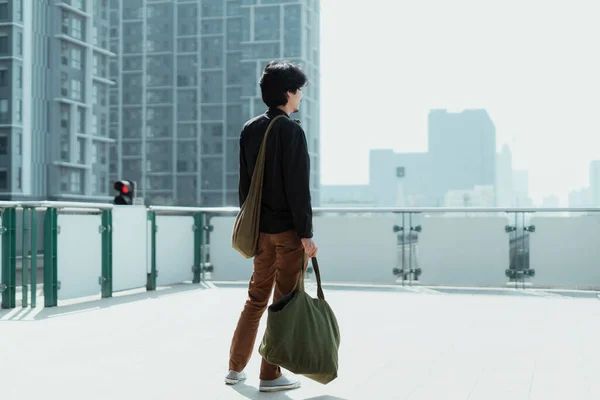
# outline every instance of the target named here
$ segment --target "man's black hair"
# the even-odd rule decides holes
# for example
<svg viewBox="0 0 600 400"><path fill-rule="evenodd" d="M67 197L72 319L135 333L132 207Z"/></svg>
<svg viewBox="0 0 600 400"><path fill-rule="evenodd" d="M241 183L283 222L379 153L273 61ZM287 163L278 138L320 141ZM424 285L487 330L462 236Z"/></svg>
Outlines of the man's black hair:
<svg viewBox="0 0 600 400"><path fill-rule="evenodd" d="M306 75L302 69L297 65L286 61L271 61L265 68L259 83L261 90L263 102L270 108L274 108L286 105L288 101L286 93L288 92L296 93L297 90L301 89L307 84L308 80Z"/></svg>

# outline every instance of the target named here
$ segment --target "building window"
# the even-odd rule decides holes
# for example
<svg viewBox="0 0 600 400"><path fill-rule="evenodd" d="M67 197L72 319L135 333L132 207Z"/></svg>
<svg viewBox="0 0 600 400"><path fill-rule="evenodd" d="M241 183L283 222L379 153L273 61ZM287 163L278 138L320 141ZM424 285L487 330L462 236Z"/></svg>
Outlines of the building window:
<svg viewBox="0 0 600 400"><path fill-rule="evenodd" d="M4 21L8 20L8 0L0 0L0 21Z"/></svg>
<svg viewBox="0 0 600 400"><path fill-rule="evenodd" d="M96 105L97 103L98 105L98 87L95 83L93 86L92 95L92 104Z"/></svg>
<svg viewBox="0 0 600 400"><path fill-rule="evenodd" d="M81 92L82 83L81 81L73 79L72 81L71 79L71 97L76 100L82 100L82 90Z"/></svg>
<svg viewBox="0 0 600 400"><path fill-rule="evenodd" d="M98 46L99 43L98 38L98 29L96 25L93 25L92 30L92 43L94 46Z"/></svg>
<svg viewBox="0 0 600 400"><path fill-rule="evenodd" d="M100 172L99 176L98 177L98 187L99 193L106 194L107 192L107 174L104 172Z"/></svg>
<svg viewBox="0 0 600 400"><path fill-rule="evenodd" d="M8 121L9 117L8 108L9 110L8 104L8 100L6 99L1 99L0 102L0 122L4 123Z"/></svg>
<svg viewBox="0 0 600 400"><path fill-rule="evenodd" d="M71 36L77 39L82 40L83 38L83 20L77 17L72 17L71 22Z"/></svg>
<svg viewBox="0 0 600 400"><path fill-rule="evenodd" d="M255 21L254 25L255 31L255 40L260 41L275 40L279 40L280 36L280 9L279 4L275 6L265 7L257 7L255 10Z"/></svg>
<svg viewBox="0 0 600 400"><path fill-rule="evenodd" d="M78 161L80 164L84 164L85 162L85 139L81 138L78 138Z"/></svg>
<svg viewBox="0 0 600 400"><path fill-rule="evenodd" d="M8 155L8 137L6 136L0 136L0 155Z"/></svg>
<svg viewBox="0 0 600 400"><path fill-rule="evenodd" d="M99 58L98 54L94 54L93 57L93 61L92 70L93 74L99 76Z"/></svg>
<svg viewBox="0 0 600 400"><path fill-rule="evenodd" d="M80 171L73 171L71 172L70 181L70 192L72 193L76 193L78 194L82 192L82 172Z"/></svg>
<svg viewBox="0 0 600 400"><path fill-rule="evenodd" d="M107 128L108 126L107 119L106 115L102 115L100 119L100 129L99 136L106 136L107 134Z"/></svg>
<svg viewBox="0 0 600 400"><path fill-rule="evenodd" d="M62 192L66 192L68 189L69 184L68 177L69 179L68 170L65 168L61 168L60 171L60 187Z"/></svg>
<svg viewBox="0 0 600 400"><path fill-rule="evenodd" d="M85 0L75 0L73 6L78 9L82 11L85 11Z"/></svg>
<svg viewBox="0 0 600 400"><path fill-rule="evenodd" d="M91 164L93 165L97 164L98 158L98 143L93 143L92 148L91 160Z"/></svg>
<svg viewBox="0 0 600 400"><path fill-rule="evenodd" d="M22 32L18 32L17 35L17 54L21 56L23 55L23 34Z"/></svg>
<svg viewBox="0 0 600 400"><path fill-rule="evenodd" d="M67 42L66 41L62 41L61 44L61 59L62 65L68 66L69 64L69 46Z"/></svg>
<svg viewBox="0 0 600 400"><path fill-rule="evenodd" d="M61 135L60 142L60 157L62 161L69 161L69 136L67 135Z"/></svg>
<svg viewBox="0 0 600 400"><path fill-rule="evenodd" d="M101 27L100 30L100 47L104 48L108 47L108 43L109 31L107 27Z"/></svg>
<svg viewBox="0 0 600 400"><path fill-rule="evenodd" d="M8 189L8 171L6 170L0 170L0 189L1 189L5 190Z"/></svg>
<svg viewBox="0 0 600 400"><path fill-rule="evenodd" d="M67 95L68 97L68 75L66 72L62 72L61 75L61 95L66 97Z"/></svg>
<svg viewBox="0 0 600 400"><path fill-rule="evenodd" d="M17 145L17 155L20 156L22 155L22 135L20 132L15 134L15 138Z"/></svg>
<svg viewBox="0 0 600 400"><path fill-rule="evenodd" d="M107 104L107 92L105 88L104 87L100 87L98 88L99 92L99 104L106 106Z"/></svg>
<svg viewBox="0 0 600 400"><path fill-rule="evenodd" d="M61 116L61 126L62 128L66 128L68 133L70 114L70 106L65 104L61 104L60 112Z"/></svg>
<svg viewBox="0 0 600 400"><path fill-rule="evenodd" d="M100 9L100 13L101 17L103 20L107 20L108 18L108 0L101 0Z"/></svg>
<svg viewBox="0 0 600 400"><path fill-rule="evenodd" d="M94 194L98 193L98 177L96 173L92 169L91 180L91 190L92 194Z"/></svg>
<svg viewBox="0 0 600 400"><path fill-rule="evenodd" d="M77 69L82 69L82 50L79 48L71 48L71 67Z"/></svg>
<svg viewBox="0 0 600 400"><path fill-rule="evenodd" d="M69 13L65 11L62 11L61 19L62 23L62 33L67 34L69 34Z"/></svg>
<svg viewBox="0 0 600 400"><path fill-rule="evenodd" d="M77 115L78 121L77 120L78 133L83 134L85 131L85 109L81 107L78 107L77 111Z"/></svg>
<svg viewBox="0 0 600 400"><path fill-rule="evenodd" d="M92 116L92 123L91 134L93 135L97 135L98 131L98 119L96 114L94 113Z"/></svg>
<svg viewBox="0 0 600 400"><path fill-rule="evenodd" d="M103 55L99 55L98 58L98 60L99 76L106 77L107 73L107 61L108 61L107 57Z"/></svg>
<svg viewBox="0 0 600 400"><path fill-rule="evenodd" d="M107 165L108 161L107 156L107 149L105 144L96 142L92 146L92 152L91 161L92 165L100 164L101 165Z"/></svg>
<svg viewBox="0 0 600 400"><path fill-rule="evenodd" d="M16 118L17 122L22 122L22 106L23 104L21 99L19 99L16 103L17 107L16 108Z"/></svg>
<svg viewBox="0 0 600 400"><path fill-rule="evenodd" d="M22 189L22 167L18 167L17 175L16 180L16 188L18 189Z"/></svg>
<svg viewBox="0 0 600 400"><path fill-rule="evenodd" d="M23 0L14 0L13 3L16 7L17 19L22 22L23 20Z"/></svg>
<svg viewBox="0 0 600 400"><path fill-rule="evenodd" d="M23 87L23 68L22 66L18 66L17 83L19 89L22 89Z"/></svg>
<svg viewBox="0 0 600 400"><path fill-rule="evenodd" d="M8 86L8 70L6 67L2 67L1 69L0 67L0 87L4 87Z"/></svg>
<svg viewBox="0 0 600 400"><path fill-rule="evenodd" d="M8 45L9 43L8 38L8 34L3 32L0 32L0 54L7 54L8 52Z"/></svg>

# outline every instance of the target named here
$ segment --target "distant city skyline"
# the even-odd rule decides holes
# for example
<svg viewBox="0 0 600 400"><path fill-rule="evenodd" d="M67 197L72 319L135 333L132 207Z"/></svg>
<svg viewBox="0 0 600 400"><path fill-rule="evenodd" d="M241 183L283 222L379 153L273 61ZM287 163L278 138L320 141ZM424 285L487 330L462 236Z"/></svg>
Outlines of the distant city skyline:
<svg viewBox="0 0 600 400"><path fill-rule="evenodd" d="M426 152L403 153L388 149L372 149L369 153L369 184L323 185L321 201L324 206L336 206L342 204L358 206L365 205L385 207L532 207L532 202L529 193L528 171L514 170L512 162L512 154L508 145L503 145L501 151L496 151L496 135L494 123L485 109L475 109L455 113L440 109L430 111L428 126L429 145Z"/></svg>
<svg viewBox="0 0 600 400"><path fill-rule="evenodd" d="M422 152L427 150L427 116L430 109L445 108L451 111L485 107L497 127L497 151L508 143L513 155L513 169L528 171L530 194L535 204L541 205L545 196L559 196L561 206L567 206L569 192L589 185L590 161L600 158L600 123L596 116L600 103L600 58L592 50L600 34L600 27L595 20L597 4L589 0L573 0L568 6L536 0L524 2L513 0L503 2L458 0L451 3L440 1L404 2L373 0L368 7L357 3L322 0L322 139L321 167L323 184L367 183L369 149L393 149L399 152ZM334 21L342 6L345 18ZM356 29L356 19L365 22L361 29Z"/></svg>

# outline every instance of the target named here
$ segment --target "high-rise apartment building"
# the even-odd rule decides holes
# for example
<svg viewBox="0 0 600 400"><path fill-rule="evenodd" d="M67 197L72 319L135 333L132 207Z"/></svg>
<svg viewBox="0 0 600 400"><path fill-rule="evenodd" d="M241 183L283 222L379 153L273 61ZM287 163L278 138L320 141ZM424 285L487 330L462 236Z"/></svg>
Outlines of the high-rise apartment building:
<svg viewBox="0 0 600 400"><path fill-rule="evenodd" d="M107 146L112 140L108 138L108 88L112 83L108 78L108 60L113 54L108 51L108 0L0 0L0 196L5 199L108 200L108 159Z"/></svg>
<svg viewBox="0 0 600 400"><path fill-rule="evenodd" d="M0 0L0 196L6 200L22 197L23 191L23 149L24 111L24 60L25 56L24 45L24 26L25 20L22 2L14 1Z"/></svg>
<svg viewBox="0 0 600 400"><path fill-rule="evenodd" d="M311 181L314 201L318 204L319 170L319 0L301 0L294 2L279 0L112 0L111 5L111 50L119 55L111 63L110 77L118 83L111 91L110 137L117 141L111 152L111 177L137 180L139 193L151 204L221 206L238 204L239 136L243 123L266 108L261 99L258 81L264 67L270 60L285 59L299 63L309 75L310 83L305 90L301 113L293 117L301 119L308 140L313 172Z"/></svg>

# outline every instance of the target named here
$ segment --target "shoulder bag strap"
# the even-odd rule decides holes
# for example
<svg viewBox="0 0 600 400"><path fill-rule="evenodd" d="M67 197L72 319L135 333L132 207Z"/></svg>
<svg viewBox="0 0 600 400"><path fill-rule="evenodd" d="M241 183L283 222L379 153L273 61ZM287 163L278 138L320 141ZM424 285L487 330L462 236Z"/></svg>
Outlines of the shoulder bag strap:
<svg viewBox="0 0 600 400"><path fill-rule="evenodd" d="M249 191L259 190L262 191L263 178L264 172L264 166L266 150L266 145L268 136L274 125L277 120L281 118L285 118L286 117L281 115L272 119L267 129L263 138L259 152L254 170L251 181L250 189Z"/></svg>

